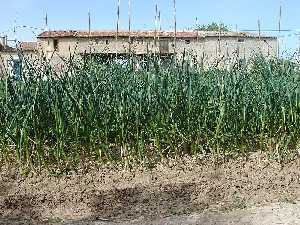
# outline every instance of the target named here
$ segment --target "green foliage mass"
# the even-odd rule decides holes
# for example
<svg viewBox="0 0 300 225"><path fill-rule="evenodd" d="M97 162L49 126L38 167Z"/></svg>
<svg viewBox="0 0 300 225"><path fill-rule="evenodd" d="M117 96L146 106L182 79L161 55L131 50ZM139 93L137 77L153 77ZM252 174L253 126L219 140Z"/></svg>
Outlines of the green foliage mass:
<svg viewBox="0 0 300 225"><path fill-rule="evenodd" d="M281 161L287 156L290 150L295 148L299 139L300 111L300 100L299 95L300 75L299 66L288 61L268 60L258 57L243 65L235 64L229 69L211 68L207 70L191 66L189 62L173 63L161 65L158 59L150 60L144 69L135 70L131 63L126 66L112 63L101 64L90 61L77 61L69 62L67 71L57 75L48 63L38 69L29 63L23 66L22 79L17 81L10 77L0 80L0 161L7 162L13 158L23 165L35 167L75 167L83 161L139 163L156 162L163 158L178 156L185 154L211 154L217 158L224 155L241 154L261 150L275 153L276 157Z"/></svg>
<svg viewBox="0 0 300 225"><path fill-rule="evenodd" d="M223 31L227 32L231 30L223 23L217 24L219 23L213 22L212 23L204 25L198 25L196 28L196 30L203 31Z"/></svg>

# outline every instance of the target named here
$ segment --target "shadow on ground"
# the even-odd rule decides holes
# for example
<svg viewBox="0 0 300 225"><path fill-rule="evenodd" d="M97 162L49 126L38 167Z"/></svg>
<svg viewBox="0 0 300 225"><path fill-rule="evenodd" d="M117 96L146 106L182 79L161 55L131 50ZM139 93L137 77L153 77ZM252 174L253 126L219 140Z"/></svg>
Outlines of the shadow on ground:
<svg viewBox="0 0 300 225"><path fill-rule="evenodd" d="M179 161L174 165L170 163L161 165L151 171L143 170L131 171L113 170L109 167L95 170L88 173L80 173L64 177L33 176L25 178L12 177L4 174L0 176L0 225L7 224L17 225L22 224L50 224L83 225L87 224L91 225L114 224L120 223L125 225L127 220L132 224L153 224L151 221L160 221L165 218L173 218L184 221L187 216L195 214L199 215L207 211L218 211L229 212L254 206L283 201L292 204L300 197L300 159L290 163L283 167L279 164L270 162L262 157L256 155L248 160L241 159L228 161L216 168L210 163L203 164L194 162L189 158ZM216 213L216 220L224 218ZM150 221L149 223L141 223L141 221ZM207 220L205 216L199 219ZM236 218L235 214L229 218ZM133 223L136 219L140 222ZM288 209L285 214L289 215ZM288 215L288 219L293 217Z"/></svg>
<svg viewBox="0 0 300 225"><path fill-rule="evenodd" d="M85 200L89 208L92 215L84 220L75 220L65 224L72 224L76 225L89 224L93 221L103 222L104 224L108 221L112 223L116 223L122 221L130 221L139 218L147 218L147 220L163 217L186 215L196 212L201 212L212 204L221 201L224 197L222 190L217 188L211 189L211 192L206 194L209 196L210 202L204 201L198 201L199 189L197 183L185 184L171 184L155 186L150 188L144 186L131 188L97 191L91 191L85 194ZM0 217L0 225L5 224L21 225L26 224L62 224L49 218L46 222L40 213L45 206L41 199L46 199L49 206L54 204L49 201L49 197L45 196L39 196L38 197L28 196L6 196L0 205L2 211L8 212L10 211L12 215L8 217ZM67 206L67 202L60 203Z"/></svg>

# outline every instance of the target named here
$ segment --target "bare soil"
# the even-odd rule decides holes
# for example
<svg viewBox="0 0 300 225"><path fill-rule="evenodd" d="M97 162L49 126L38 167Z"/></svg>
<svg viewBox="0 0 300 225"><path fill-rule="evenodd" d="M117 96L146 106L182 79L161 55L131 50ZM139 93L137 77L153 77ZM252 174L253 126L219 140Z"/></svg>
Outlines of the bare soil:
<svg viewBox="0 0 300 225"><path fill-rule="evenodd" d="M300 224L300 158L284 165L268 160L265 155L256 153L249 158L230 159L216 166L209 158L198 159L187 157L165 161L151 169L140 167L134 170L122 169L110 166L101 166L89 170L89 172L81 171L68 175L58 177L50 176L46 173L38 174L30 174L25 177L11 168L2 168L0 172L0 224L53 224L57 225L110 224L214 224L222 225L233 224ZM260 217L260 223L256 223Z"/></svg>

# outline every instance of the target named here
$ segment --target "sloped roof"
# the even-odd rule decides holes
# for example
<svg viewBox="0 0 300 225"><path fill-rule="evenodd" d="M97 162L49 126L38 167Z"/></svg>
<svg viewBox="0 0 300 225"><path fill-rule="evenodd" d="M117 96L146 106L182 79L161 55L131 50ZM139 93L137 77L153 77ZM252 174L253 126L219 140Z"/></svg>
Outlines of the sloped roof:
<svg viewBox="0 0 300 225"><path fill-rule="evenodd" d="M5 45L4 45L0 43L0 52L10 52L15 51L15 48Z"/></svg>
<svg viewBox="0 0 300 225"><path fill-rule="evenodd" d="M37 49L37 42L22 42L19 44L19 48L23 51L36 51Z"/></svg>
<svg viewBox="0 0 300 225"><path fill-rule="evenodd" d="M156 36L162 38L174 38L174 31L155 31L151 30L139 31L134 31L130 32L126 31L119 31L118 33L115 31L108 31L104 30L100 31L81 31L67 30L65 31L47 31L42 33L37 37L41 39L44 38L71 38L69 37L78 38L95 38L114 37L118 35L118 37L127 37L132 36L130 37L145 38L152 38ZM178 31L176 35L178 39L179 38L198 38L213 37L217 37L221 35L221 37L253 37L257 38L259 36L251 33L229 32L221 32L221 33L213 31ZM276 39L276 37L262 36L264 38L272 38Z"/></svg>
<svg viewBox="0 0 300 225"><path fill-rule="evenodd" d="M17 52L18 49L25 52L28 51L35 51L39 50L37 48L38 45L37 42L20 42L18 46L18 48L16 48L8 46L4 46L4 45L0 43L0 51L5 52Z"/></svg>

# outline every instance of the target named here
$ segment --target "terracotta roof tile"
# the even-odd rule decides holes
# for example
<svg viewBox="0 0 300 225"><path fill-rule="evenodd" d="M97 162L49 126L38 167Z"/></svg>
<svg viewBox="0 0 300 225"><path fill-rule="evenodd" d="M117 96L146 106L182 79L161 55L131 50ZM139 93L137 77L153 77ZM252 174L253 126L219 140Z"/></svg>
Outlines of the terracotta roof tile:
<svg viewBox="0 0 300 225"><path fill-rule="evenodd" d="M0 52L12 52L16 51L16 49L12 47L5 45L4 45L0 43Z"/></svg>
<svg viewBox="0 0 300 225"><path fill-rule="evenodd" d="M18 49L22 51L37 51L37 46L38 46L37 42L20 42L18 48L16 48L8 46L2 46L4 45L0 44L0 51L5 52L17 52L18 50Z"/></svg>
<svg viewBox="0 0 300 225"><path fill-rule="evenodd" d="M36 51L37 49L37 42L22 42L19 44L19 48L23 51Z"/></svg>
<svg viewBox="0 0 300 225"><path fill-rule="evenodd" d="M37 38L64 38L68 37L85 38L89 37L93 38L110 37L116 37L116 31L90 31L92 32L86 31L76 31L70 30L68 31L47 31L40 34ZM174 31L158 31L156 32L152 30L148 30L146 31L133 31L130 33L127 31L119 31L118 34L119 37L128 37L130 36L140 38L151 38L156 36L162 38L174 38ZM220 32L211 31L177 31L177 38L193 38L218 37ZM258 35L249 33L229 32L221 32L221 37L258 37ZM274 37L262 36L265 38L276 38Z"/></svg>

